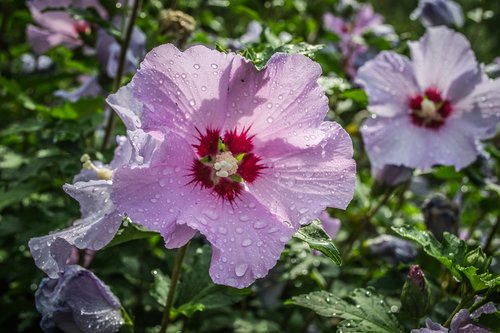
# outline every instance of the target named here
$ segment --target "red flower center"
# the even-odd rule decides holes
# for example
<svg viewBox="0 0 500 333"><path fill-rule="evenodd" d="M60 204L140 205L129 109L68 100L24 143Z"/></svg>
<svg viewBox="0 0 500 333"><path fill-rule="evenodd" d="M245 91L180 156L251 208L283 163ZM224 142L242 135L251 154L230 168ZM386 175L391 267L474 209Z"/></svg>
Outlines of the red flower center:
<svg viewBox="0 0 500 333"><path fill-rule="evenodd" d="M443 99L439 90L433 87L426 89L424 95L418 95L414 96L409 99L410 114L413 124L422 127L437 129L441 127L445 122L446 118L452 113L453 109L450 101Z"/></svg>
<svg viewBox="0 0 500 333"><path fill-rule="evenodd" d="M222 137L220 129L207 128L204 134L197 129L199 143L193 146L196 150L198 158L193 161L190 177L192 177L191 183L199 185L203 188L210 188L220 197L224 200L234 201L243 189L243 183L251 183L257 179L265 167L260 163L261 158L252 152L254 147L252 142L253 136L248 136L249 129L243 129L239 134L236 129L226 131Z"/></svg>
<svg viewBox="0 0 500 333"><path fill-rule="evenodd" d="M86 35L90 34L91 30L91 26L90 25L87 21L81 20L74 22L73 27L74 29L78 35Z"/></svg>

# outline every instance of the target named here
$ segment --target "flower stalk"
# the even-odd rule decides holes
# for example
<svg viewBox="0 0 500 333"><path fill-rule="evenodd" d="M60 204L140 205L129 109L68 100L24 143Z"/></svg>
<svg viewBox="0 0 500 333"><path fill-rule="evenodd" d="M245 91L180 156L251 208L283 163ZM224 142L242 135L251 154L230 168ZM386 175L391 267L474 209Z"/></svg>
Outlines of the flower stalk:
<svg viewBox="0 0 500 333"><path fill-rule="evenodd" d="M113 85L113 92L115 92L120 88L123 75L125 67L126 57L127 52L130 42L134 25L137 17L140 10L142 0L135 0L133 4L132 10L126 30L124 38L122 38L121 43L120 53L117 71L115 79ZM116 121L116 116L114 112L111 112L109 116L108 121L106 125L105 133L102 144L101 150L105 150L108 146L110 142L111 137L115 127Z"/></svg>
<svg viewBox="0 0 500 333"><path fill-rule="evenodd" d="M166 304L165 309L164 307L163 315L160 328L159 333L165 333L170 323L170 311L172 307L176 288L180 275L183 260L185 256L189 243L181 247L177 252L171 278L169 290L167 295Z"/></svg>

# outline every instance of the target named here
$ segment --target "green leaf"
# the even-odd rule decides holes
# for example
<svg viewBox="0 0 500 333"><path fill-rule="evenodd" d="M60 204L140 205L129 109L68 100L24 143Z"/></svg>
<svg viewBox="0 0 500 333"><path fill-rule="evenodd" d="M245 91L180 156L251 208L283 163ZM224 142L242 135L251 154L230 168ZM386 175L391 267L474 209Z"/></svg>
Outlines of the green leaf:
<svg viewBox="0 0 500 333"><path fill-rule="evenodd" d="M491 331L492 332L499 332L500 315L500 311L497 311L493 313L488 313L482 314L479 318L475 319L474 320L475 323L480 326Z"/></svg>
<svg viewBox="0 0 500 333"><path fill-rule="evenodd" d="M372 290L356 289L344 299L338 297L331 293L324 291L313 292L305 295L295 296L285 304L293 304L311 309L321 316L330 317L337 317L343 319L339 326L339 331L346 332L358 332L389 333L402 332L399 324L395 316L388 305L379 294Z"/></svg>
<svg viewBox="0 0 500 333"><path fill-rule="evenodd" d="M311 249L319 251L325 255L338 265L342 265L342 262L340 254L333 242L321 226L321 222L319 220L315 220L308 225L301 227L297 233L293 236L307 243Z"/></svg>
<svg viewBox="0 0 500 333"><path fill-rule="evenodd" d="M344 91L341 95L342 98L346 99L350 99L358 103L363 105L367 105L368 103L368 97L365 91L361 89L351 89L353 90Z"/></svg>
<svg viewBox="0 0 500 333"><path fill-rule="evenodd" d="M397 228L393 227L392 229L401 236L412 240L421 245L426 253L439 261L460 281L468 281L472 289L476 292L491 288L495 288L500 286L500 276L496 276L488 272L488 268L492 258L487 257L479 247L470 250L464 241L454 235L444 232L442 245L429 231L421 231L412 226L404 226Z"/></svg>
<svg viewBox="0 0 500 333"><path fill-rule="evenodd" d="M118 231L113 240L105 247L106 249L120 244L134 240L147 238L158 235L158 233L149 230L139 225L130 222L127 217L123 222L122 227Z"/></svg>
<svg viewBox="0 0 500 333"><path fill-rule="evenodd" d="M149 291L149 293L155 300L160 306L165 307L166 305L166 300L168 292L170 285L170 278L162 273L160 270L155 269L151 272L153 276L154 281Z"/></svg>

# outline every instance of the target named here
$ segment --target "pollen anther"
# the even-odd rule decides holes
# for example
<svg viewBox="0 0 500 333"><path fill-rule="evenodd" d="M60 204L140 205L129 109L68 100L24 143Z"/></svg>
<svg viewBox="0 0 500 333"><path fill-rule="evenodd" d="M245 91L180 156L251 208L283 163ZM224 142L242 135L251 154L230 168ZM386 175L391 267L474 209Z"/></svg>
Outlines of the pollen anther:
<svg viewBox="0 0 500 333"><path fill-rule="evenodd" d="M238 167L238 163L237 159L233 156L231 152L224 152L216 156L214 165L213 166L216 171L216 176L221 177L228 177L236 173Z"/></svg>

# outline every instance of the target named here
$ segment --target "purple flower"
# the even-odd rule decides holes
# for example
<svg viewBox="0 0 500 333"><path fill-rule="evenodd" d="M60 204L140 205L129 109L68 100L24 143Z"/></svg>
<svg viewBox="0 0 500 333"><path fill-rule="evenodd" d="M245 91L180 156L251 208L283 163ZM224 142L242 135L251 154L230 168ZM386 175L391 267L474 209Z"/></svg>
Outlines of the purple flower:
<svg viewBox="0 0 500 333"><path fill-rule="evenodd" d="M352 21L334 15L330 13L324 13L323 20L325 29L334 33L340 38L340 42L339 46L344 62L344 69L350 77L355 77L356 73L358 67L363 64L369 54L369 48L362 39L363 34L371 32L379 36L387 36L395 34L392 27L383 24L384 18L380 15L375 13L371 4L361 5Z"/></svg>
<svg viewBox="0 0 500 333"><path fill-rule="evenodd" d="M413 169L402 166L394 165L385 165L381 168L372 168L372 175L377 182L381 184L393 187L405 182L411 179L413 173Z"/></svg>
<svg viewBox="0 0 500 333"><path fill-rule="evenodd" d="M110 198L113 170L130 161L132 157L132 148L127 140L123 137L117 137L118 146L115 152L115 156L110 165L104 165L99 162L92 162L85 158L84 168L74 179L74 185L67 184L62 187L67 193L80 203L81 218L73 222L72 226L66 229L54 232L49 235L33 238L29 242L30 250L37 266L52 278L56 278L65 270L66 266L71 260L71 255L74 247L80 249L99 250L111 241L121 224L122 217L116 210Z"/></svg>
<svg viewBox="0 0 500 333"><path fill-rule="evenodd" d="M353 196L355 167L352 157L352 144L348 135L337 123L322 122L329 108L324 91L315 83L322 71L318 65L303 55L275 54L261 72L250 62L235 53L224 54L199 45L181 52L171 45L162 45L149 52L131 83L108 98L108 102L122 118L129 129L140 127L144 130L165 133L164 141L147 162L147 166L128 165L117 170L114 178L112 199L121 212L128 214L134 221L162 234L167 248L176 248L188 242L199 230L213 246L210 274L214 282L240 288L250 285L255 279L263 277L276 263L284 246L298 228L318 217L327 206L345 208Z"/></svg>
<svg viewBox="0 0 500 333"><path fill-rule="evenodd" d="M381 257L384 260L393 264L397 264L398 262L402 262L406 263L412 261L416 259L417 251L414 245L410 242L394 236L390 235L381 235L373 239L368 240L366 244L372 255Z"/></svg>
<svg viewBox="0 0 500 333"><path fill-rule="evenodd" d="M27 30L27 34L28 40L35 53L41 54L46 52L56 46L62 44L69 48L73 48L82 45L82 41L80 35L89 33L91 28L89 23L85 21L76 21L69 13L56 9L72 6L78 8L94 8L103 18L107 18L107 13L97 0L31 0L26 3L37 26L29 24Z"/></svg>
<svg viewBox="0 0 500 333"><path fill-rule="evenodd" d="M68 101L75 102L84 97L95 97L99 96L102 92L102 88L99 83L97 76L81 76L80 79L82 83L79 87L71 91L61 90L57 90L54 95Z"/></svg>
<svg viewBox="0 0 500 333"><path fill-rule="evenodd" d="M451 322L450 329L444 327L428 318L426 320L426 328L417 329L413 329L410 333L464 333L468 332L473 333L490 333L490 331L480 327L474 324L473 319L479 318L482 314L493 313L497 312L496 306L491 302L484 305L478 309L471 315L467 309L462 309L453 317Z"/></svg>
<svg viewBox="0 0 500 333"><path fill-rule="evenodd" d="M318 218L321 222L321 224L323 228L330 238L333 239L336 237L341 226L341 222L339 219L331 217L329 213L325 210L320 214Z"/></svg>
<svg viewBox="0 0 500 333"><path fill-rule="evenodd" d="M464 23L464 19L461 6L452 0L419 0L418 6L412 13L410 17L413 20L419 19L425 27L437 26L441 25L462 27Z"/></svg>
<svg viewBox="0 0 500 333"><path fill-rule="evenodd" d="M115 78L117 72L121 47L117 41L103 29L99 29L96 47L97 56L100 64L101 70L107 74L111 78ZM146 41L146 37L144 33L141 29L134 27L132 31L129 47L126 54L125 62L124 73L134 73L145 53ZM121 26L121 19L115 18L113 21L113 25L117 27Z"/></svg>
<svg viewBox="0 0 500 333"><path fill-rule="evenodd" d="M120 302L108 287L91 272L79 266L71 265L58 279L43 278L35 294L36 307L42 316L40 326L44 332L54 332L58 329L68 333L91 333L95 332L106 333L117 332L124 323L120 309Z"/></svg>
<svg viewBox="0 0 500 333"><path fill-rule="evenodd" d="M461 169L474 161L479 153L478 141L493 136L500 117L500 80L491 81L482 72L467 41L464 36L445 27L430 28L420 41L410 43L412 61L393 52L383 52L362 67L359 71L356 82L364 87L369 97L369 109L374 115L364 123L361 130L365 146L373 167L378 168L388 164L425 169L438 165L453 165L457 169Z"/></svg>

